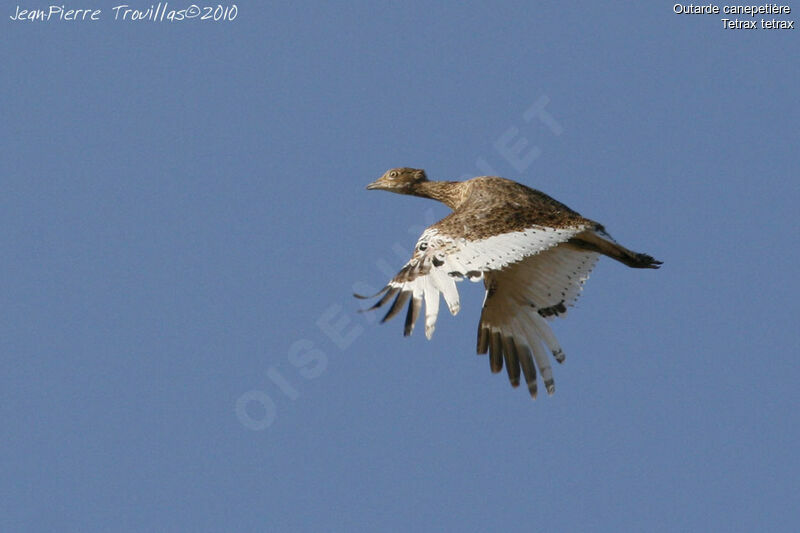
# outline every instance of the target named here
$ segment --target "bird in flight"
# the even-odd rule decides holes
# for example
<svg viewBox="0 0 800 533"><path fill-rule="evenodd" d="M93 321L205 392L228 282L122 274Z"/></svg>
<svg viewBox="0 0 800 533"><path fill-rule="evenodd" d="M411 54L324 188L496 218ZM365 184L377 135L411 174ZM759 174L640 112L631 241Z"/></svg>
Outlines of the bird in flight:
<svg viewBox="0 0 800 533"><path fill-rule="evenodd" d="M586 218L545 194L513 181L498 177L478 177L464 181L429 181L423 169L394 168L367 186L367 190L383 190L438 200L452 209L452 213L426 229L418 240L411 258L380 292L370 297L354 295L363 299L381 297L368 311L382 307L394 298L382 322L392 319L408 303L403 335L410 336L425 302L425 333L428 340L433 336L441 295L453 316L461 309L456 282L465 279L484 282L485 296L478 327L477 354L488 354L491 371L497 374L505 365L512 387L519 387L521 374L533 399L537 394L537 369L549 395L556 389L547 351L561 364L566 357L547 321L566 314L568 307L574 304L599 255L605 255L630 267L656 269L663 263L648 255L634 252L618 244L599 223Z"/></svg>

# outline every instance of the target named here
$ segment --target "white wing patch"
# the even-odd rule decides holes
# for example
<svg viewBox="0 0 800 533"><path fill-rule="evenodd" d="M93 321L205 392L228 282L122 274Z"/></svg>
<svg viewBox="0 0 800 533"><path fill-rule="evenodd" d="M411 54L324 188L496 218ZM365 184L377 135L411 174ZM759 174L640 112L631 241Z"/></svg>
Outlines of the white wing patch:
<svg viewBox="0 0 800 533"><path fill-rule="evenodd" d="M490 367L493 372L499 372L505 364L512 386L518 387L521 369L531 395L535 397L537 393L537 367L549 395L555 391L552 370L545 346L559 363L564 361L564 353L546 320L566 313L566 308L576 301L583 285L597 261L598 254L565 245L561 245L525 259L501 271L488 273L485 278L486 295L478 329L478 353L490 353Z"/></svg>
<svg viewBox="0 0 800 533"><path fill-rule="evenodd" d="M508 265L520 261L526 257L540 253L560 243L564 242L586 229L585 226L570 228L540 227L531 228L521 231L502 234L494 236L478 241L472 241L460 240L461 247L456 253L452 254L452 260L463 265L467 271L472 270L483 272L502 269Z"/></svg>
<svg viewBox="0 0 800 533"><path fill-rule="evenodd" d="M492 236L478 241L471 241L440 234L436 228L429 228L420 236L411 259L377 296L384 295L369 310L379 308L395 297L394 301L382 321L386 321L395 316L410 299L404 330L406 336L411 335L424 299L425 305L425 334L429 340L434 332L439 306L439 294L443 296L451 314L456 315L460 308L459 294L455 282L466 278L476 282L491 272L504 271L510 265L527 263L524 259L544 252L585 230L585 225L571 228L534 227L521 231ZM547 269L524 282L537 284L531 294L539 295L548 284L561 282L558 269L570 266L555 260L543 264ZM567 294L568 288L559 288L558 292ZM515 290L522 290L525 285L519 285ZM530 275L527 270L519 276Z"/></svg>

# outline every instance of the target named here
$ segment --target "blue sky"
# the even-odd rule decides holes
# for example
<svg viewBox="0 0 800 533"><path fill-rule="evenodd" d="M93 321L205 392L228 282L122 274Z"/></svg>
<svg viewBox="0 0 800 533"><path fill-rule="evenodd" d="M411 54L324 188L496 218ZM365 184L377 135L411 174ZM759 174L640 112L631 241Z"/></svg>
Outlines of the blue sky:
<svg viewBox="0 0 800 533"><path fill-rule="evenodd" d="M328 5L298 3L242 5L234 22L113 22L109 3L100 22L13 22L14 4L4 7L0 237L0 340L3 355L0 456L0 530L9 531L515 530L790 531L798 524L798 280L798 133L800 74L797 31L723 30L720 15L677 15L659 3L502 3L491 8L440 3L379 6L369 2ZM665 261L660 271L637 271L603 258L574 310L553 326L568 356L555 370L557 393L532 401L473 352L483 288L463 283L461 314L441 316L432 342L418 332L404 340L401 319L379 327L351 296L354 289L379 288L404 262L422 227L448 213L433 201L364 190L366 184L394 165L421 167L438 180L495 173L542 190L602 224L623 244Z"/></svg>

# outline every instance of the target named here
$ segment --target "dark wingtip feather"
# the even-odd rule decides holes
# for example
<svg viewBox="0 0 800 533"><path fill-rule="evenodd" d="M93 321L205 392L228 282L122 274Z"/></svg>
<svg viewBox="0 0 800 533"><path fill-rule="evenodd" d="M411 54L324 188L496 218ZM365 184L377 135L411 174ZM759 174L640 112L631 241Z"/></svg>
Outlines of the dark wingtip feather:
<svg viewBox="0 0 800 533"><path fill-rule="evenodd" d="M524 345L520 346L518 344L517 348L520 365L530 394L533 399L536 399L538 391L537 386L537 374L530 348Z"/></svg>
<svg viewBox="0 0 800 533"><path fill-rule="evenodd" d="M381 299L369 308L359 310L359 313L362 313L374 310L382 306L396 294L400 289L399 287L392 287L391 285L387 285L387 286L373 296L365 297L361 295L355 294L353 295L361 299L373 298L385 293Z"/></svg>
<svg viewBox="0 0 800 533"><path fill-rule="evenodd" d="M520 364L515 343L512 337L502 337L503 353L505 360L506 367L510 383L515 388L519 386L520 382Z"/></svg>
<svg viewBox="0 0 800 533"><path fill-rule="evenodd" d="M357 293L353 293L354 298L365 300L374 298L382 294L388 290L389 290L390 286L391 285L386 285L378 292L373 295L369 296L365 296Z"/></svg>
<svg viewBox="0 0 800 533"><path fill-rule="evenodd" d="M479 325L478 331L477 348L477 354L486 354L488 350L489 346L489 341L490 333L488 329Z"/></svg>
<svg viewBox="0 0 800 533"><path fill-rule="evenodd" d="M492 373L497 373L501 371L503 367L503 354L501 336L499 332L493 332L490 336L489 348L490 358L490 368Z"/></svg>
<svg viewBox="0 0 800 533"><path fill-rule="evenodd" d="M538 389L536 381L535 380L532 382L528 383L529 392L532 399L536 400L538 393Z"/></svg>
<svg viewBox="0 0 800 533"><path fill-rule="evenodd" d="M409 302L404 329L404 336L409 336L412 334L414 327L419 315L422 303L422 298L412 298L410 302Z"/></svg>
<svg viewBox="0 0 800 533"><path fill-rule="evenodd" d="M393 287L388 290L381 299L368 309L366 310L373 310L379 308L388 302L393 296L399 292L400 288L398 287Z"/></svg>
<svg viewBox="0 0 800 533"><path fill-rule="evenodd" d="M396 315L402 308L411 295L411 291L401 291L397 296L392 305L389 309L386 314L381 321L382 324L387 321Z"/></svg>

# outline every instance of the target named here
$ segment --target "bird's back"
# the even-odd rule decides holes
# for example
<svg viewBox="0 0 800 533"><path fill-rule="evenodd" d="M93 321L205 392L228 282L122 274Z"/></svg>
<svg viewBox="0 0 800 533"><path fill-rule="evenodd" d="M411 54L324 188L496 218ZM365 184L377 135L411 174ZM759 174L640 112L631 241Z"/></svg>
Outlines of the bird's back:
<svg viewBox="0 0 800 533"><path fill-rule="evenodd" d="M536 226L557 228L595 225L593 221L585 218L562 203L539 191L505 178L486 176L471 179L461 183L462 200L451 215L436 224L437 229L445 234L462 236L470 240L477 240L504 233L519 231Z"/></svg>

